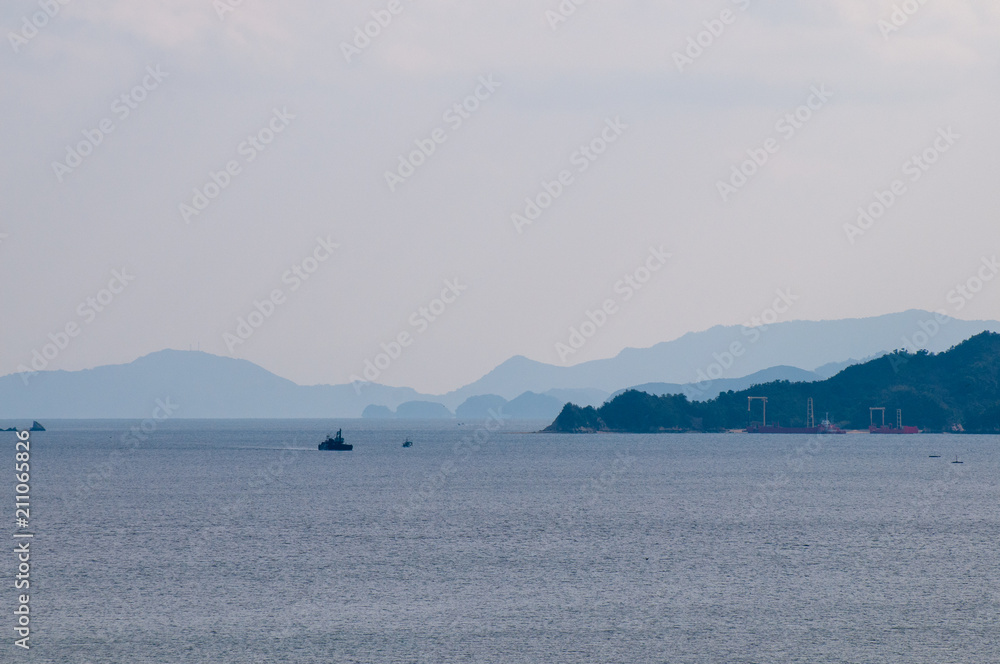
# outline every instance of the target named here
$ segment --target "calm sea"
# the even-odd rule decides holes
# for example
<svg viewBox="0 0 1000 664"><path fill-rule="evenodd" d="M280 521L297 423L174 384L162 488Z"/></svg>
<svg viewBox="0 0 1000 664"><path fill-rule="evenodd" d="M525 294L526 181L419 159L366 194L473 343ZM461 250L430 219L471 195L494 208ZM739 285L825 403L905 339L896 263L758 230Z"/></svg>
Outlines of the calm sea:
<svg viewBox="0 0 1000 664"><path fill-rule="evenodd" d="M552 435L525 433L545 423L491 423L282 420L213 422L176 420L146 425L144 439L121 440L139 421L52 421L32 439L31 651L13 648L14 555L0 555L5 661L70 663L285 662L441 663L446 662L883 663L1000 663L1000 446L995 436ZM341 426L354 452L318 452L315 444ZM8 464L2 494L13 534L13 468ZM14 434L0 434L6 445L13 456Z"/></svg>

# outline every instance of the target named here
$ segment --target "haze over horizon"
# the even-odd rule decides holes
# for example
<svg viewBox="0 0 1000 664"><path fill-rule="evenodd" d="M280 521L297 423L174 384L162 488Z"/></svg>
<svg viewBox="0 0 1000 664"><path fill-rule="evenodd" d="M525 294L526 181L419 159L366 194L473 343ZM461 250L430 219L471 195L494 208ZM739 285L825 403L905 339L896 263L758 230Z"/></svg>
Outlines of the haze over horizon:
<svg viewBox="0 0 1000 664"><path fill-rule="evenodd" d="M1000 6L983 0L924 4L913 14L893 18L894 1L756 2L584 4L560 21L557 1L479 7L453 2L400 3L387 20L386 0L332 6L301 0L274 6L246 1L221 14L209 0L179 0L157 7L112 0L66 4L31 33L38 1L17 0L0 9L7 44L0 59L3 161L0 172L0 280L3 284L0 376L14 372L69 325L76 331L45 368L70 370L123 363L166 347L244 358L301 385L345 383L402 334L407 341L376 381L437 395L473 381L514 355L565 367L678 338L690 332L763 320L834 320L922 309L966 320L1000 319L1000 288L996 283L995 156L999 149ZM595 333L568 355L558 348L588 323ZM355 32L375 20L385 22L367 42ZM254 315L262 322L243 339L240 320ZM884 213L859 225L859 207L878 212ZM744 183L732 172L750 159Z"/></svg>

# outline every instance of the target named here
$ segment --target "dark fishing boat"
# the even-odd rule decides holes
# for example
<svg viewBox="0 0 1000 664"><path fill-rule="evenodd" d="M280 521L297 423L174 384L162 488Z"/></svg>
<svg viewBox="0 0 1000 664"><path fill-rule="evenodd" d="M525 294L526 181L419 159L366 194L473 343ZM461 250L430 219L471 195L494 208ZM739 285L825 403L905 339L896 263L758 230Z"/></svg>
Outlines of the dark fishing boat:
<svg viewBox="0 0 1000 664"><path fill-rule="evenodd" d="M349 444L345 444L344 439L341 434L341 430L339 428L336 437L332 438L328 435L326 439L318 445L318 449L321 451L349 451L353 450L353 445Z"/></svg>
<svg viewBox="0 0 1000 664"><path fill-rule="evenodd" d="M411 441L407 439L402 445L403 448L407 448L412 447L413 443Z"/></svg>

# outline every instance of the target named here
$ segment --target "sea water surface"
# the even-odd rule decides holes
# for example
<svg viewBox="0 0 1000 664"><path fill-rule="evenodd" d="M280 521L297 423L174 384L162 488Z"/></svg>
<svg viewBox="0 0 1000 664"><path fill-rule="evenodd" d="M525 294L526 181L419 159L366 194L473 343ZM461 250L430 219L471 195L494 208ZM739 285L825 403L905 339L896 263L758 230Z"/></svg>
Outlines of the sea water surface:
<svg viewBox="0 0 1000 664"><path fill-rule="evenodd" d="M139 421L50 421L48 431L31 435L31 651L13 648L12 610L17 592L4 580L3 660L58 663L287 662L439 663L443 662L886 663L1000 663L1000 448L997 437L954 435L880 436L535 434L545 423L511 423L489 432L483 423L335 420L167 421L128 443L121 437ZM317 442L341 426L354 452L317 452ZM13 534L13 476L2 482ZM0 559L5 580L15 575L13 555Z"/></svg>

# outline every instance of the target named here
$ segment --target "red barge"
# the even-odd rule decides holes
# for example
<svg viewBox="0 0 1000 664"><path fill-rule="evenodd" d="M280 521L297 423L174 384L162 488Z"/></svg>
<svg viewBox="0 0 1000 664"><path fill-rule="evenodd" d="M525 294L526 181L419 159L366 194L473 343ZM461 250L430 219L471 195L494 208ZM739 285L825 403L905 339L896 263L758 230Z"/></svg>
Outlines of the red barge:
<svg viewBox="0 0 1000 664"><path fill-rule="evenodd" d="M770 425L766 425L766 397L748 397L748 415L753 400L761 400L763 405L762 422L750 422L745 431L746 433L763 434L845 434L846 432L830 422L828 415L819 425L815 425L815 421L812 398L808 398L806 422L807 426L803 427L783 427L777 423Z"/></svg>
<svg viewBox="0 0 1000 664"><path fill-rule="evenodd" d="M920 432L917 426L904 426L902 423L901 409L897 409L897 422L895 427L886 425L885 420L885 407L874 407L870 409L870 423L869 434L916 434ZM882 417L882 422L879 427L874 424L874 411L881 411Z"/></svg>

